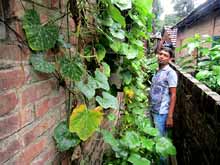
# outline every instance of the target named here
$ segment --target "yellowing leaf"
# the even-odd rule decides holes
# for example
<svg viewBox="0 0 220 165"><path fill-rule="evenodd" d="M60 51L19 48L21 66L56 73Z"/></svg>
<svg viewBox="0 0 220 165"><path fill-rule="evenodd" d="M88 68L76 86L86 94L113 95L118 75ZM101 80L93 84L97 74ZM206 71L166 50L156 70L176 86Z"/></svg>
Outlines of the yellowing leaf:
<svg viewBox="0 0 220 165"><path fill-rule="evenodd" d="M88 110L85 104L81 104L74 109L70 117L70 119L69 128L70 132L75 132L80 138L80 139L84 141L88 139L95 131L99 126L100 125L103 118L102 107L99 106L92 110Z"/></svg>

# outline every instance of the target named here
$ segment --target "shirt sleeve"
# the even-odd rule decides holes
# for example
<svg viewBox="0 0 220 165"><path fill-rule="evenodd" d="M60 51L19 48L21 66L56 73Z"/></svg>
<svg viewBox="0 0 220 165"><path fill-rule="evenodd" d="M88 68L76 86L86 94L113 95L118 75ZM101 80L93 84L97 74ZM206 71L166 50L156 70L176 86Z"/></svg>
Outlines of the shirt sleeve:
<svg viewBox="0 0 220 165"><path fill-rule="evenodd" d="M177 87L178 78L176 72L173 70L171 70L168 74L168 86L171 87Z"/></svg>

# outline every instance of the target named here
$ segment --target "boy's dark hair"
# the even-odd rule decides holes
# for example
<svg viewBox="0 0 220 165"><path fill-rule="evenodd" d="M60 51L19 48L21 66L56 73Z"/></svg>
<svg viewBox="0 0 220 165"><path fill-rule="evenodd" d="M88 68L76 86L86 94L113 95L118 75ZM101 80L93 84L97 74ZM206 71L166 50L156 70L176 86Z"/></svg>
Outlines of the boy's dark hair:
<svg viewBox="0 0 220 165"><path fill-rule="evenodd" d="M162 50L169 53L171 58L174 58L175 56L174 52L173 52L172 48L163 46L160 51Z"/></svg>

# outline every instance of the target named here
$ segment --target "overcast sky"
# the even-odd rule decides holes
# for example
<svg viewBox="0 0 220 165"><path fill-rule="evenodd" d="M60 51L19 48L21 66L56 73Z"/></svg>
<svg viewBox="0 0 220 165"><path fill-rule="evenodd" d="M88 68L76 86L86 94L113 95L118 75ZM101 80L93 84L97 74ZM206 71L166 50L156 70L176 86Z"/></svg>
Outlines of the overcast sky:
<svg viewBox="0 0 220 165"><path fill-rule="evenodd" d="M164 19L164 17L166 14L170 14L174 12L173 7L172 0L160 0L161 4L161 5L163 8L163 12L161 16L161 19ZM207 0L194 0L195 6L196 7L197 7L201 4L205 2Z"/></svg>

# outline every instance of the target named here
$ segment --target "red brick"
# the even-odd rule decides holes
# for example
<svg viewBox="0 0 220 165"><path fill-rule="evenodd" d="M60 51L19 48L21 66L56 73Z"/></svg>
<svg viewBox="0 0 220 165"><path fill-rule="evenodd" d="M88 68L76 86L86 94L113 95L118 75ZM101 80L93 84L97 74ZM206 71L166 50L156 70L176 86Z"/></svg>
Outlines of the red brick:
<svg viewBox="0 0 220 165"><path fill-rule="evenodd" d="M34 139L35 139L40 136L53 126L55 123L55 118L49 117L47 118L46 118L39 123L34 127L32 129L25 133L23 138L24 140L24 144L26 145L30 144L33 140Z"/></svg>
<svg viewBox="0 0 220 165"><path fill-rule="evenodd" d="M0 139L4 138L10 135L16 131L20 128L20 117L18 112L15 113L9 116L3 117L5 118L0 119Z"/></svg>
<svg viewBox="0 0 220 165"><path fill-rule="evenodd" d="M43 101L42 101L36 105L35 114L36 117L41 117L42 116L49 110L48 105L48 99L47 99Z"/></svg>
<svg viewBox="0 0 220 165"><path fill-rule="evenodd" d="M27 75L25 71L20 67L21 68L16 68L5 70L0 70L0 91L3 90L14 88L17 88L23 85L27 79Z"/></svg>
<svg viewBox="0 0 220 165"><path fill-rule="evenodd" d="M15 93L16 92L9 92L11 93L6 93L0 94L0 116L1 116L9 112L15 108L18 102L18 99Z"/></svg>
<svg viewBox="0 0 220 165"><path fill-rule="evenodd" d="M41 165L46 163L44 162L46 162L52 158L56 155L57 151L54 144L50 144L49 148L41 154L30 163L33 165Z"/></svg>
<svg viewBox="0 0 220 165"><path fill-rule="evenodd" d="M59 0L51 0L51 8L58 9L59 7Z"/></svg>
<svg viewBox="0 0 220 165"><path fill-rule="evenodd" d="M21 128L32 122L33 122L34 118L33 114L32 113L33 107L28 107L24 108L19 111L20 119L20 128Z"/></svg>
<svg viewBox="0 0 220 165"><path fill-rule="evenodd" d="M44 96L49 95L52 90L52 85L51 81L46 81L39 83L35 83L31 85L26 89L22 92L22 106L24 106L30 103L32 103L40 99Z"/></svg>
<svg viewBox="0 0 220 165"><path fill-rule="evenodd" d="M66 108L65 104L61 106L60 110L60 114L61 120L65 118L66 118Z"/></svg>
<svg viewBox="0 0 220 165"><path fill-rule="evenodd" d="M4 162L9 159L14 155L21 149L22 145L20 141L16 139L17 140L13 140L9 142L3 146L0 147L0 164Z"/></svg>
<svg viewBox="0 0 220 165"><path fill-rule="evenodd" d="M26 147L23 151L20 158L20 163L21 161L22 165L28 165L32 163L30 162L46 148L47 141L47 137L44 137L42 138L37 142Z"/></svg>
<svg viewBox="0 0 220 165"><path fill-rule="evenodd" d="M53 96L49 98L48 106L49 108L53 108L62 103L64 103L66 98L65 97L65 92L62 88L59 92L59 95Z"/></svg>
<svg viewBox="0 0 220 165"><path fill-rule="evenodd" d="M10 10L10 15L13 16L15 16L19 18L23 17L25 11L24 10L21 3L18 1L17 0L13 0L10 2L11 6L10 4L10 8L9 12ZM25 4L23 1L22 3Z"/></svg>

